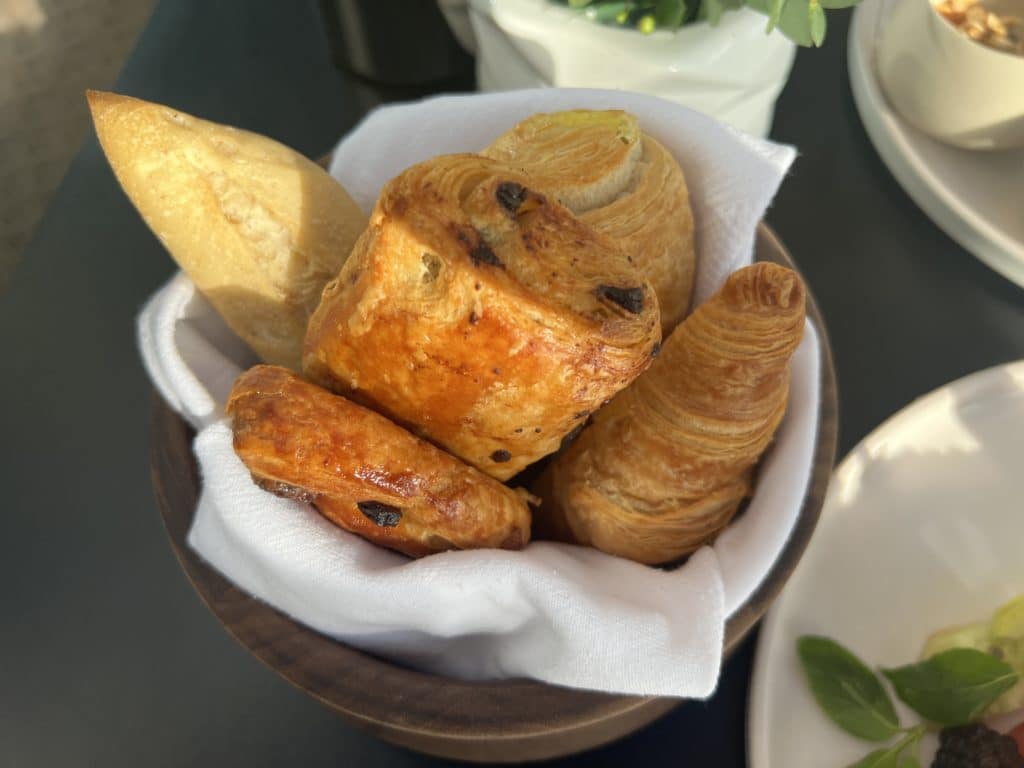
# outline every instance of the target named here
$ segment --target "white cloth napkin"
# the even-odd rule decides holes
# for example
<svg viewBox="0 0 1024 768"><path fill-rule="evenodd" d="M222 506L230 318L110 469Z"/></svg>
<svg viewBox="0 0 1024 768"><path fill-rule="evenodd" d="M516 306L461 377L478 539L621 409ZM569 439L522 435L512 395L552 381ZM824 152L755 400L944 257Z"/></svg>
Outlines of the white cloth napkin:
<svg viewBox="0 0 1024 768"><path fill-rule="evenodd" d="M653 569L584 548L537 542L520 551L454 551L414 561L377 547L328 523L309 506L260 491L234 453L222 407L235 377L255 360L181 273L153 297L138 318L139 341L145 366L164 399L199 430L194 446L202 477L202 491L188 543L209 563L242 588L308 626L363 649L436 673L471 679L523 676L567 686L633 694L705 698L713 692L720 668L725 620L762 581L791 531L809 478L816 424L819 361L817 337L810 323L794 360L789 410L761 470L756 492L746 512L710 547L705 547L674 572ZM578 107L626 109L638 115L644 129L665 144L685 168L697 225L697 301L705 300L733 270L751 261L755 228L793 158L793 149L748 137L678 105L635 94L585 90L544 90L441 98L379 109L367 117L338 147L330 170L368 212L384 182L407 166L440 153L478 150L519 120L534 112Z"/></svg>

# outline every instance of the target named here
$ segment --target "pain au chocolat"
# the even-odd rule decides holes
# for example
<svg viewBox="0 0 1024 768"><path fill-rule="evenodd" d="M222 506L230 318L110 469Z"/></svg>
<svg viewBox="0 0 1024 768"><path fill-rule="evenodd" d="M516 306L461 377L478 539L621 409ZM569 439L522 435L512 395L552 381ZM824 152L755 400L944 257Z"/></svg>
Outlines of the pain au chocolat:
<svg viewBox="0 0 1024 768"><path fill-rule="evenodd" d="M716 295L696 309L666 340L660 357L645 374L597 415L576 441L547 468L536 489L545 501L537 517L538 527L555 538L590 545L606 552L649 564L667 563L692 552L714 537L729 521L743 499L751 493L754 468L784 415L788 397L789 362L803 334L805 293L800 278L788 268L760 262L735 272Z"/></svg>
<svg viewBox="0 0 1024 768"><path fill-rule="evenodd" d="M276 494L310 502L332 522L377 544L416 557L447 550L482 548L522 549L530 539L529 495L524 490L513 490L416 437L381 416L311 384L285 368L265 365L249 369L235 382L226 410L233 424L235 450L259 486Z"/></svg>
<svg viewBox="0 0 1024 768"><path fill-rule="evenodd" d="M620 110L573 110L531 115L494 141L483 153L527 173L541 189L546 189L589 225L616 240L652 284L660 302L662 329L666 335L681 321L689 308L695 269L692 215L684 173L673 156L655 139L641 131L637 117Z"/></svg>
<svg viewBox="0 0 1024 768"><path fill-rule="evenodd" d="M558 448L564 437L647 368L661 338L657 299L652 288L613 239L594 230L523 175L498 162L475 154L441 156L411 167L384 186L366 229L336 280L326 286L320 305L310 320L304 348L304 371L312 381L364 403L502 481Z"/></svg>

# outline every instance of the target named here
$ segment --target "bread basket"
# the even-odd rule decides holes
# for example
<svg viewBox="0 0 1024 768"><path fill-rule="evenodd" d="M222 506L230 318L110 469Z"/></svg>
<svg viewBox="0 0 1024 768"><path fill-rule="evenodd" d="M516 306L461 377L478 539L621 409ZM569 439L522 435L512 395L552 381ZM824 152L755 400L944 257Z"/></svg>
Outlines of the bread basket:
<svg viewBox="0 0 1024 768"><path fill-rule="evenodd" d="M187 547L186 538L197 502L200 482L191 445L193 434L189 426L158 397L154 395L151 420L151 468L157 499L174 551L200 596L229 632L266 665L349 720L385 740L428 754L464 760L506 762L543 759L574 753L615 740L638 729L677 706L681 699L613 695L562 688L528 680L465 682L414 671L347 646L299 624L234 586ZM817 523L835 456L837 428L837 391L829 344L818 306L809 294L806 312L819 331L821 351L820 399L811 478L792 534L763 582L727 621L725 640L725 655L735 649L772 603L800 559ZM796 267L781 243L765 224L758 226L755 258Z"/></svg>

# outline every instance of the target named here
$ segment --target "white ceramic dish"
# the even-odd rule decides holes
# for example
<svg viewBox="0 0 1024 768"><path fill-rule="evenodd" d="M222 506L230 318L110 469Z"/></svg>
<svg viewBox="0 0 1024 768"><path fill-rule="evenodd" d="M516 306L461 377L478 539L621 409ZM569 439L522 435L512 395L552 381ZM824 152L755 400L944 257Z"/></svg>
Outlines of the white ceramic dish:
<svg viewBox="0 0 1024 768"><path fill-rule="evenodd" d="M891 5L890 0L864 0L854 13L848 40L848 65L854 99L867 132L883 161L911 197L937 225L967 250L998 272L1024 287L1024 149L987 152L970 151L945 145L918 131L893 112L886 101L875 76L875 44Z"/></svg>
<svg viewBox="0 0 1024 768"><path fill-rule="evenodd" d="M875 58L875 72L889 103L911 124L950 145L979 150L1024 148L1024 56L999 50L976 42L955 27L937 12L931 0L892 0L886 4L884 24L880 25ZM985 8L1009 16L1017 16L1024 7L1019 0L985 0Z"/></svg>
<svg viewBox="0 0 1024 768"><path fill-rule="evenodd" d="M745 8L724 14L716 26L703 22L686 25L674 32L660 30L648 35L610 25L599 24L549 0L437 0L458 40L475 55L479 90L489 92L543 87L606 88L649 94L680 103L757 136L766 137L770 129L776 101L789 76L797 46L779 31L765 34L766 16Z"/></svg>
<svg viewBox="0 0 1024 768"><path fill-rule="evenodd" d="M934 629L984 619L1001 603L1024 591L1024 471L1024 360L971 375L919 399L878 428L845 458L832 479L821 520L805 555L762 627L756 658L748 716L749 765L753 768L825 768L849 765L876 747L845 734L820 711L806 686L794 651L797 637L806 633L832 636L873 666L895 666L916 660L924 640ZM929 766L935 746L935 736L927 737L921 763ZM898 707L903 724L919 722L902 704Z"/></svg>

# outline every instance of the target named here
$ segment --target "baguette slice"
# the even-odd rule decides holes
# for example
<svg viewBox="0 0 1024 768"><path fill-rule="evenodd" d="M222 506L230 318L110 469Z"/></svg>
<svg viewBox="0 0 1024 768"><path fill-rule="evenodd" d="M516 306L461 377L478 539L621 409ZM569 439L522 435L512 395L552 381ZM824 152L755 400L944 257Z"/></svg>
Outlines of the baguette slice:
<svg viewBox="0 0 1024 768"><path fill-rule="evenodd" d="M318 304L323 286L338 273L368 220L344 189L319 166L278 142L256 134L192 117L169 107L111 93L87 91L87 98L100 143L121 185L140 214L182 268L230 326L263 360L298 370L308 317Z"/></svg>

